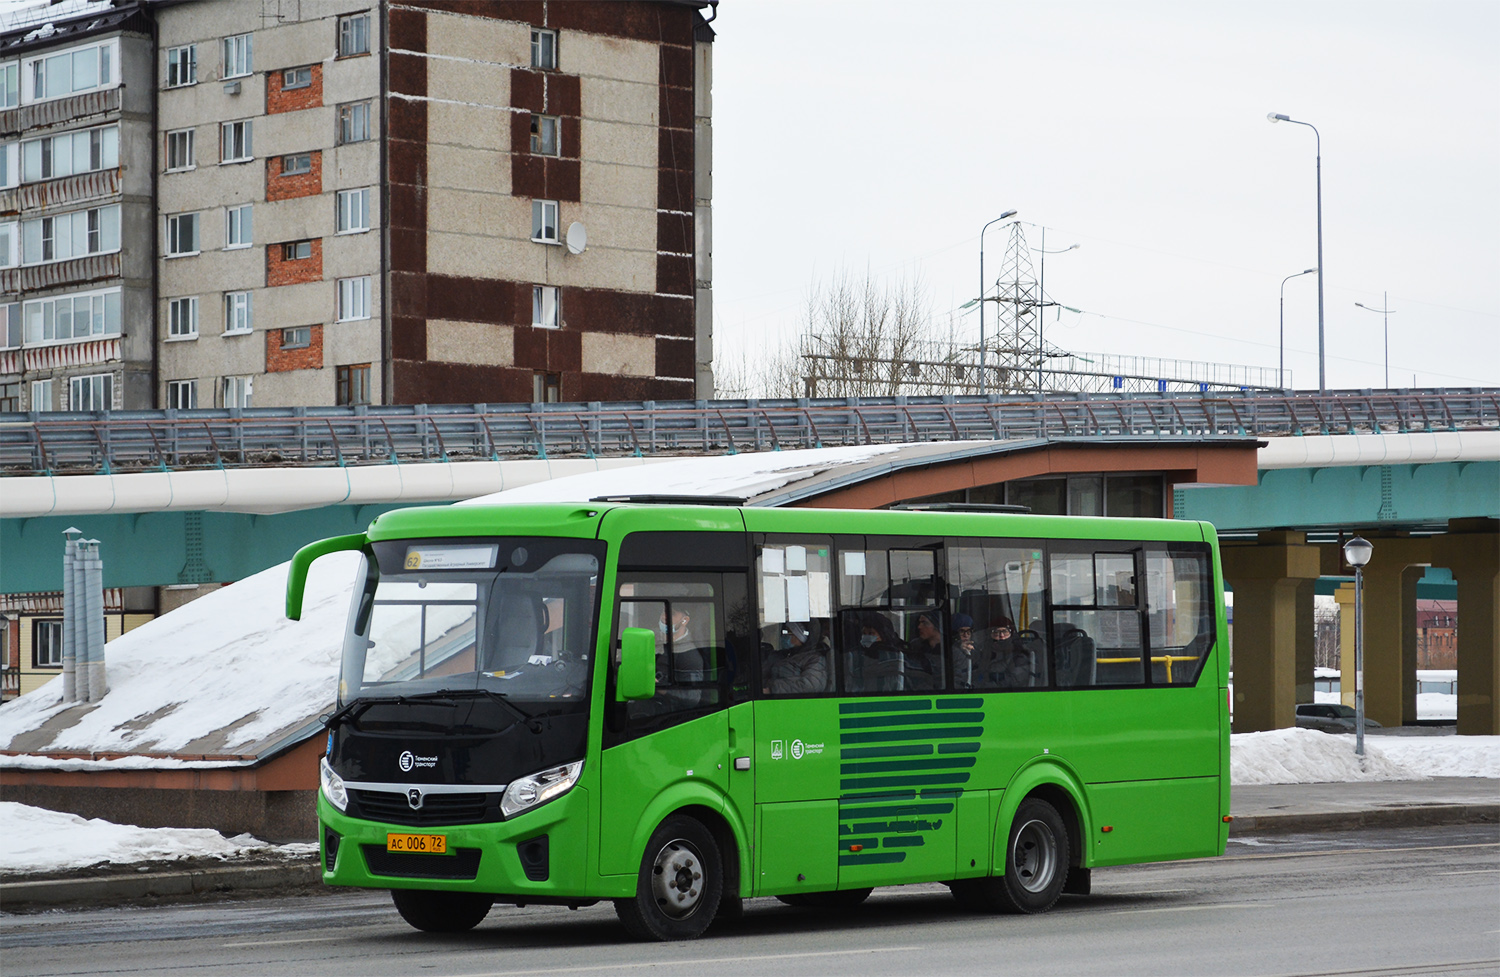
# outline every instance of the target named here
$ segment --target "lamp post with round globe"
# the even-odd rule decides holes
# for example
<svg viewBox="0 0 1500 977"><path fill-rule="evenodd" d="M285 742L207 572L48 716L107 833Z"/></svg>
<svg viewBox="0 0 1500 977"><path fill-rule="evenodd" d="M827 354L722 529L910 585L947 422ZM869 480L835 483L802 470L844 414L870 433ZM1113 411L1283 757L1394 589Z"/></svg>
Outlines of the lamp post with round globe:
<svg viewBox="0 0 1500 977"><path fill-rule="evenodd" d="M1359 536L1354 536L1343 545L1344 559L1356 570L1355 593L1355 663L1356 755L1364 757L1364 725L1363 638L1362 568L1369 563L1373 553L1373 544Z"/></svg>

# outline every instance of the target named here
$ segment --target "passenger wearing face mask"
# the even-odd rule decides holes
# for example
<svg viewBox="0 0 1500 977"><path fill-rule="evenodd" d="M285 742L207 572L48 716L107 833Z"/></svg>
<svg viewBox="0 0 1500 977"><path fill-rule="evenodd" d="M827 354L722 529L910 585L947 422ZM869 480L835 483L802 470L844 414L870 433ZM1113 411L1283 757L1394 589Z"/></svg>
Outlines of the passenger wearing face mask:
<svg viewBox="0 0 1500 977"><path fill-rule="evenodd" d="M829 643L819 633L816 622L806 624L793 622L786 625L782 649L771 653L767 658L764 692L777 695L820 693L827 690L829 673Z"/></svg>
<svg viewBox="0 0 1500 977"><path fill-rule="evenodd" d="M664 612L658 623L657 684L668 691L679 708L707 702L710 690L704 688L691 688L712 681L714 677L708 667L707 653L698 642L692 628L691 613L680 606L673 606L670 625Z"/></svg>
<svg viewBox="0 0 1500 977"><path fill-rule="evenodd" d="M872 612L861 615L859 619L858 647L846 654L846 669L850 691L900 691L904 686L905 662L901 642L889 620L880 614Z"/></svg>

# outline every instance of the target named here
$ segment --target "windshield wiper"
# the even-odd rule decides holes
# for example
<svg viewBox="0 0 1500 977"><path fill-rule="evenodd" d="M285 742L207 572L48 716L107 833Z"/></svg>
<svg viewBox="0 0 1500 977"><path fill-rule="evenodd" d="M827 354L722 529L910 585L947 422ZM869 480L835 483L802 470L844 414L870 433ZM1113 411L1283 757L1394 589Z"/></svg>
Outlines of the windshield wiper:
<svg viewBox="0 0 1500 977"><path fill-rule="evenodd" d="M450 690L428 693L406 697L410 699L425 698L450 698L455 699L466 698L487 697L504 705L523 721L532 733L541 733L542 725L535 716L517 705L505 693L484 688L473 688L475 689Z"/></svg>
<svg viewBox="0 0 1500 977"><path fill-rule="evenodd" d="M322 718L322 723L326 728L333 729L347 719L351 721L357 722L359 715L371 706L378 704L399 704L411 697L395 696L376 697L356 699L346 704L331 714Z"/></svg>

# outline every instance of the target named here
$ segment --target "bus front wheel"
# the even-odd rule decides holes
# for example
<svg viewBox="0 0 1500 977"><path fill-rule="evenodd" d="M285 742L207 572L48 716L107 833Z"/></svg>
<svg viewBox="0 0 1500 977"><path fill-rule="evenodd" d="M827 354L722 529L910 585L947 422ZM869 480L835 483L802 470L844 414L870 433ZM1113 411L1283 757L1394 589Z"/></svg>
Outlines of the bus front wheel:
<svg viewBox="0 0 1500 977"><path fill-rule="evenodd" d="M422 890L398 890L390 891L396 908L407 924L425 932L452 933L465 932L475 927L486 917L492 906L492 899L488 896L474 893Z"/></svg>
<svg viewBox="0 0 1500 977"><path fill-rule="evenodd" d="M650 838L642 861L635 898L615 900L617 914L631 935L638 939L661 941L693 939L701 935L714 919L722 896L723 876L719 848L712 835L699 821L684 815L666 818Z"/></svg>
<svg viewBox="0 0 1500 977"><path fill-rule="evenodd" d="M990 912L1039 913L1051 908L1056 902L1068 877L1069 865L1068 833L1062 818L1050 803L1033 797L1022 802L1013 818L1005 854L1004 874L1000 877L959 880L949 884L953 895L966 908Z"/></svg>

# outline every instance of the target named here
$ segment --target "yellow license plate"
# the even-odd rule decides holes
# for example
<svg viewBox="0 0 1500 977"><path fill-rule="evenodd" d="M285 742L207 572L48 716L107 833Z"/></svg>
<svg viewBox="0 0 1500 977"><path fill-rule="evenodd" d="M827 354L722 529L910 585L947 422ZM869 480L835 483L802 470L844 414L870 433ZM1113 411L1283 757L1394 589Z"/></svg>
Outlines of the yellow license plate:
<svg viewBox="0 0 1500 977"><path fill-rule="evenodd" d="M426 834L409 834L389 833L387 837L387 851L394 852L436 854L448 854L446 836Z"/></svg>

